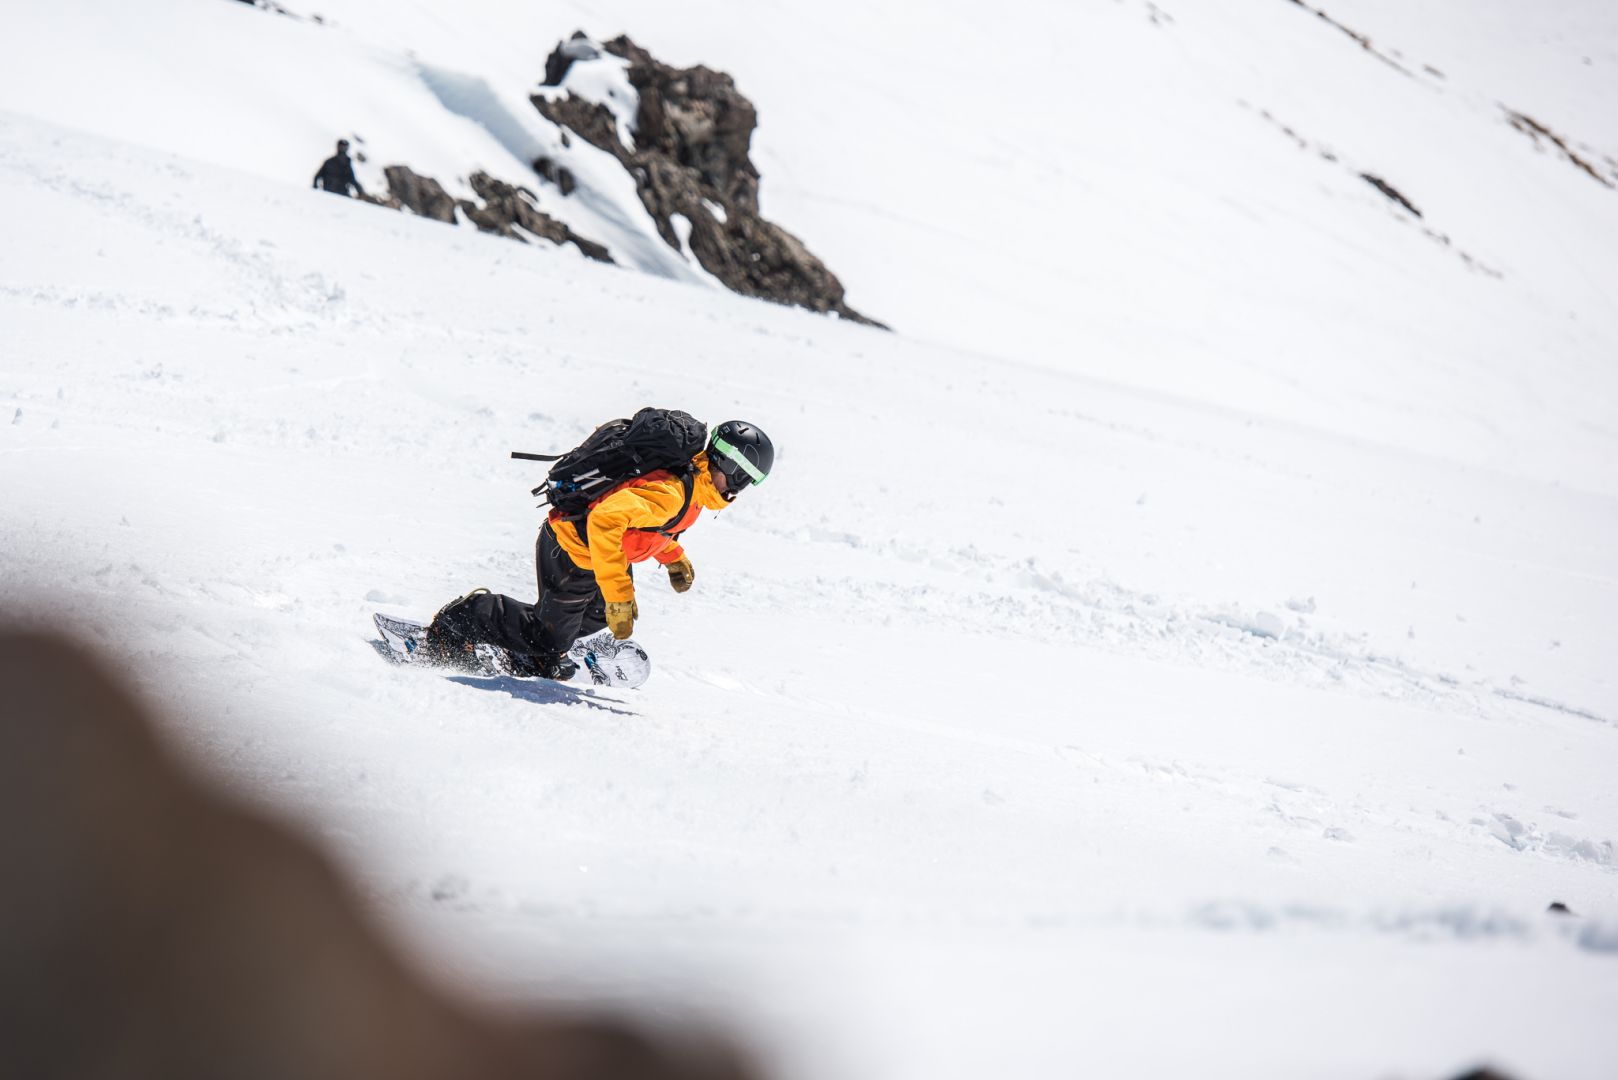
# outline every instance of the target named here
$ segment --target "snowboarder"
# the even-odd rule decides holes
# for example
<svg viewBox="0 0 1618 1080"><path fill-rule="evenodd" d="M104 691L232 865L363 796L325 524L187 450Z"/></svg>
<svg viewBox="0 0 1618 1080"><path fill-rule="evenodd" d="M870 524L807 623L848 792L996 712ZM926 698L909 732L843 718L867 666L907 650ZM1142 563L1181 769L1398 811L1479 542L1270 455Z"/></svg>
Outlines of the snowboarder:
<svg viewBox="0 0 1618 1080"><path fill-rule="evenodd" d="M323 162L312 183L312 187L321 188L326 191L351 197L350 188L361 197L366 194L355 176L351 159L348 154L349 144L347 139L337 141L335 154Z"/></svg>
<svg viewBox="0 0 1618 1080"><path fill-rule="evenodd" d="M692 587L695 571L678 538L696 522L703 510L722 511L746 488L764 481L773 464L774 450L770 439L752 423L732 420L716 426L684 477L664 469L624 482L596 500L576 519L554 509L540 529L536 545L538 601L532 605L481 588L448 603L435 615L426 632L426 651L435 663L476 668L475 646L486 643L506 650L515 672L565 681L578 669L566 652L576 639L608 627L617 640L628 640L638 614L630 564L653 559L666 568L672 589L681 594Z"/></svg>

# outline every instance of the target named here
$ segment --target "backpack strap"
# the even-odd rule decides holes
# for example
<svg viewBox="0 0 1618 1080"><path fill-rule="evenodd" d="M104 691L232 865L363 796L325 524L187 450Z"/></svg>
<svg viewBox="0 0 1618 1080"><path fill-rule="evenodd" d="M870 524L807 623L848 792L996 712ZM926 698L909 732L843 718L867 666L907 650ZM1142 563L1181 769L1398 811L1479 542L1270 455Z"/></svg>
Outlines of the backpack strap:
<svg viewBox="0 0 1618 1080"><path fill-rule="evenodd" d="M678 525L688 512L694 498L695 469L688 467L678 473L683 489L683 501L678 511L669 521L654 529L643 529L638 531L651 531L675 541L681 533L671 531ZM583 512L576 515L556 515L556 519L573 524L584 548L589 548L588 518L595 505L608 496L604 495ZM648 478L644 476L625 482L612 492L631 486Z"/></svg>
<svg viewBox="0 0 1618 1080"><path fill-rule="evenodd" d="M673 541L677 541L680 532L671 532L683 519L689 510L694 497L695 473L694 469L686 468L681 474L684 496L681 506L677 514L661 527L653 531Z"/></svg>

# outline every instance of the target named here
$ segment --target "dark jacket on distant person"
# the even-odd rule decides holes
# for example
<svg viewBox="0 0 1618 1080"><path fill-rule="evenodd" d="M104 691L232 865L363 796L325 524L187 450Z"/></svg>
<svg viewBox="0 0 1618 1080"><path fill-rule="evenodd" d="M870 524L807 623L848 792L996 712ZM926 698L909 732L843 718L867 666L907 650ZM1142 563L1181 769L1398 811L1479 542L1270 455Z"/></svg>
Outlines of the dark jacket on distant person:
<svg viewBox="0 0 1618 1080"><path fill-rule="evenodd" d="M322 164L314 179L312 186L349 197L353 192L364 196L364 191L354 174L351 160L345 151L339 151Z"/></svg>

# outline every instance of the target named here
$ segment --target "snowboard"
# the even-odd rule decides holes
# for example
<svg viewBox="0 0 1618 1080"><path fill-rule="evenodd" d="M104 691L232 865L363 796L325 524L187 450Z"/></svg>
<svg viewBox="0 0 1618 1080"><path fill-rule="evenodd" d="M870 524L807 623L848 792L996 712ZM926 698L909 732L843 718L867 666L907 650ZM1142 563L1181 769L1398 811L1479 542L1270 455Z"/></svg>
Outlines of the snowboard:
<svg viewBox="0 0 1618 1080"><path fill-rule="evenodd" d="M575 641L568 653L578 666L578 672L568 683L585 683L619 689L633 689L645 684L651 672L650 660L644 649L632 640L617 641L609 630L605 629ZM428 659L423 650L426 627L424 623L375 612L373 620L395 663L445 667ZM469 674L522 677L512 666L507 651L492 645L479 644L474 655L481 670Z"/></svg>

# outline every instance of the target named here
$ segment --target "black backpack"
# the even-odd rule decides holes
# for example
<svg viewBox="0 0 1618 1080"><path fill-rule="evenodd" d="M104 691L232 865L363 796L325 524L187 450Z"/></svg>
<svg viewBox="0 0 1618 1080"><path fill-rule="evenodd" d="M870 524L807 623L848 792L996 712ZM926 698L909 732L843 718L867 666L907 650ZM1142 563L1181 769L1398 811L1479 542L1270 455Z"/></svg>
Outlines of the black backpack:
<svg viewBox="0 0 1618 1080"><path fill-rule="evenodd" d="M588 512L589 504L625 482L658 470L667 470L684 478L691 473L692 459L706 447L707 433L705 425L683 411L647 407L638 411L632 418L612 420L600 426L576 448L560 456L514 453L513 457L554 462L545 482L531 492L568 518L581 518Z"/></svg>

